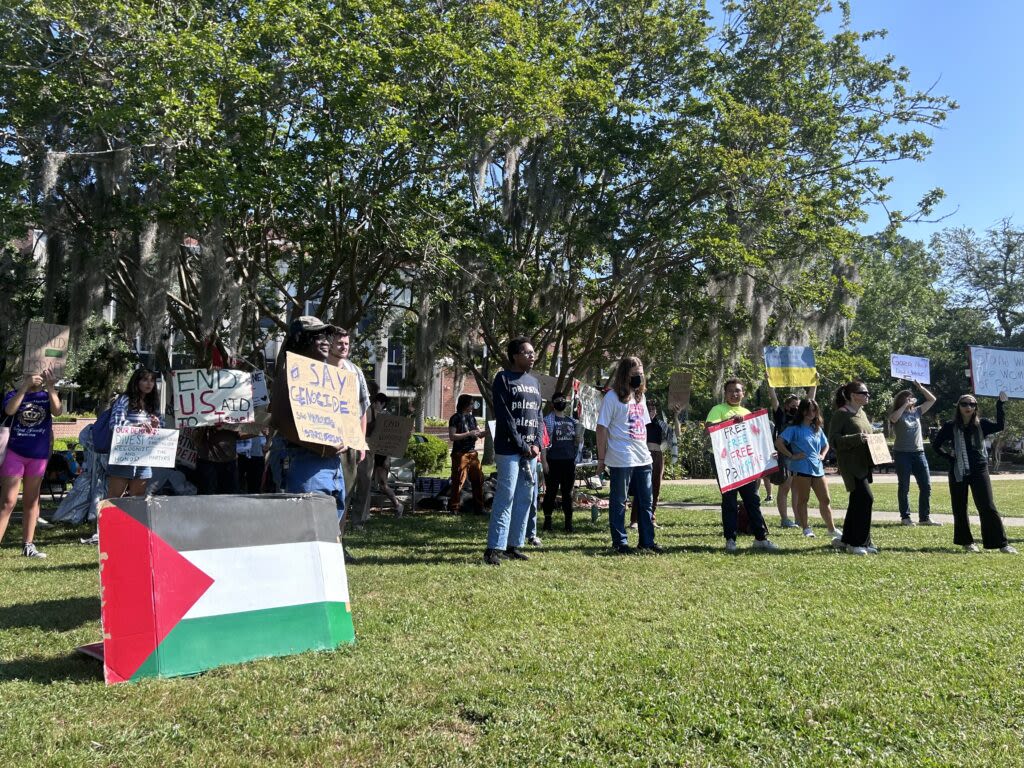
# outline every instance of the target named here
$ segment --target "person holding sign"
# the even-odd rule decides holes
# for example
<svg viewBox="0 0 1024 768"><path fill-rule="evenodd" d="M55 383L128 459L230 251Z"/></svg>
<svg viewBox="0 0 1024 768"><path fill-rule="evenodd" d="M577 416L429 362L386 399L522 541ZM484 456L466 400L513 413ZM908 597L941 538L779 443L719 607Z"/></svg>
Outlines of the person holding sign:
<svg viewBox="0 0 1024 768"><path fill-rule="evenodd" d="M1005 423L1005 403L1008 397L1006 391L1001 391L996 404L996 419L978 418L978 402L972 394L965 394L960 397L954 419L946 422L932 439L934 449L950 461L949 485L954 522L954 543L962 546L966 552L979 552L971 533L967 509L967 495L969 487L980 518L983 545L985 549L997 549L1008 554L1016 554L1017 550L1009 544L1001 518L994 504L992 489L988 468L988 454L984 437L1003 430ZM946 447L951 441L954 447L952 453Z"/></svg>
<svg viewBox="0 0 1024 768"><path fill-rule="evenodd" d="M375 453L373 459L372 479L377 485L381 491L391 502L395 510L395 518L403 517L404 507L388 484L389 464L389 459L387 455ZM367 428L367 435L371 434L376 422L377 416L384 412L388 405L389 399L385 393L378 393L373 396L370 412L370 421Z"/></svg>
<svg viewBox="0 0 1024 768"><path fill-rule="evenodd" d="M658 554L664 550L654 542L655 532L652 513L652 456L647 444L647 424L651 421L645 398L646 386L642 362L635 355L620 359L612 379L610 390L605 394L597 424L597 448L598 456L597 473L601 474L607 465L610 477L609 520L612 546L616 554L631 554L625 526L625 507L628 490L632 483L637 505L639 536L639 549Z"/></svg>
<svg viewBox="0 0 1024 768"><path fill-rule="evenodd" d="M722 492L721 510L726 552L737 552L736 540L738 517L738 506L737 495L742 498L749 520L750 529L755 538L752 548L770 551L778 550L778 546L768 538L768 530L761 511L758 490L760 479L758 478L738 488ZM712 408L706 419L707 427L730 420L741 424L750 411L741 405L744 397L744 383L736 377L727 380L724 385L725 402L720 403Z"/></svg>
<svg viewBox="0 0 1024 768"><path fill-rule="evenodd" d="M520 560L530 559L519 549L525 544L527 519L534 496L536 480L536 463L541 451L541 396L538 382L530 373L536 356L532 343L524 337L518 337L507 343L507 369L497 373L492 386L492 399L496 420L494 446L497 469L497 485L492 505L484 562L489 565L500 565L502 557Z"/></svg>
<svg viewBox="0 0 1024 768"><path fill-rule="evenodd" d="M0 542L5 533L20 492L22 490L23 520L23 556L41 559L47 557L34 545L34 534L40 510L40 489L50 456L53 437L52 428L52 417L64 411L55 387L56 381L48 369L41 374L25 374L18 389L8 392L3 399L3 413L10 422L10 431L5 455L0 470Z"/></svg>
<svg viewBox="0 0 1024 768"><path fill-rule="evenodd" d="M448 509L451 514L459 514L463 487L468 477L472 487L473 499L473 512L480 513L484 512L483 489L484 480L476 446L477 440L486 435L485 430L478 428L476 419L473 413L474 404L473 397L464 393L459 396L456 405L456 413L451 416L448 423L449 437L452 443L450 493Z"/></svg>
<svg viewBox="0 0 1024 768"><path fill-rule="evenodd" d="M930 519L930 497L931 493L930 470L924 449L920 416L933 407L936 397L915 380L914 383L925 400L920 406L910 389L899 391L894 398L889 416L895 435L893 450L895 467L898 479L898 503L902 525L913 526L914 522L911 517L909 499L910 477L914 476L919 489L919 500L918 511L920 526L941 526L941 522Z"/></svg>
<svg viewBox="0 0 1024 768"><path fill-rule="evenodd" d="M877 554L878 550L871 543L870 532L873 498L871 489L873 464L868 446L868 437L874 430L863 409L871 394L862 380L854 380L843 387L837 394L836 403L845 402L833 415L829 425L828 442L835 448L839 470L847 490L850 494L842 537L832 542L836 547L844 546L848 553L858 555Z"/></svg>
<svg viewBox="0 0 1024 768"><path fill-rule="evenodd" d="M151 430L160 428L159 403L156 390L156 373L141 367L134 371L123 394L116 399L111 406L110 423L111 428L127 424L143 426ZM132 496L145 496L147 483L152 476L152 468L148 466L135 466L107 464L107 498L120 498L125 495Z"/></svg>
<svg viewBox="0 0 1024 768"><path fill-rule="evenodd" d="M811 488L819 501L819 512L831 537L841 537L842 531L836 528L833 520L830 496L824 476L823 460L829 449L829 444L822 429L823 424L817 402L811 398L799 401L795 421L785 427L775 441L776 449L789 460L789 468L792 482L794 515L805 536L814 537L808 518L808 505Z"/></svg>
<svg viewBox="0 0 1024 768"><path fill-rule="evenodd" d="M579 421L571 416L568 397L562 392L557 390L552 397L552 412L545 417L544 421L551 444L545 449L542 455L545 480L545 493L543 503L544 518L543 527L544 531L551 531L556 496L560 493L565 533L573 533L573 500L572 495L575 478L576 458L584 437L583 427Z"/></svg>

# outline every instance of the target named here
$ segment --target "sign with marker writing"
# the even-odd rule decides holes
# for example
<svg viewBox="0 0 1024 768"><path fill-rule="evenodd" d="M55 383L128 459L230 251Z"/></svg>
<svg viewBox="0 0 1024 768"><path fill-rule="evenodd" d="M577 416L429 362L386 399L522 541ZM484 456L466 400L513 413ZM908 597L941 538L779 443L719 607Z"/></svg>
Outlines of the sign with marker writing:
<svg viewBox="0 0 1024 768"><path fill-rule="evenodd" d="M385 413L381 413L376 416L373 422L372 432L366 438L369 449L374 453L399 458L404 457L414 428L414 423L412 419Z"/></svg>
<svg viewBox="0 0 1024 768"><path fill-rule="evenodd" d="M50 371L56 381L63 378L67 360L70 336L69 326L30 321L27 327L22 371L26 374L41 374L46 370Z"/></svg>
<svg viewBox="0 0 1024 768"><path fill-rule="evenodd" d="M176 460L179 431L175 429L148 429L141 425L124 424L113 427L109 463L114 465L174 468Z"/></svg>
<svg viewBox="0 0 1024 768"><path fill-rule="evenodd" d="M187 468L195 469L196 467L198 456L197 446L195 440L195 430L191 428L183 428L178 430L179 434L176 450L176 462Z"/></svg>
<svg viewBox="0 0 1024 768"><path fill-rule="evenodd" d="M179 428L223 424L234 424L252 422L254 411L250 373L231 369L186 369L172 372L172 378L175 425Z"/></svg>
<svg viewBox="0 0 1024 768"><path fill-rule="evenodd" d="M1010 398L1024 399L1024 350L977 347L973 346L969 348L971 377L974 394L978 396L998 396L1001 391L1005 391Z"/></svg>
<svg viewBox="0 0 1024 768"><path fill-rule="evenodd" d="M922 384L930 384L930 363L928 358L924 358L905 355L891 354L891 376L895 378L918 382Z"/></svg>
<svg viewBox="0 0 1024 768"><path fill-rule="evenodd" d="M270 400L267 385L266 375L264 371L251 371L250 378L253 394L253 408L260 408L269 405Z"/></svg>
<svg viewBox="0 0 1024 768"><path fill-rule="evenodd" d="M772 439L772 431L766 408L745 415L743 422L736 423L731 419L708 428L711 439L719 485L723 492L738 488L774 471L778 466Z"/></svg>
<svg viewBox="0 0 1024 768"><path fill-rule="evenodd" d="M893 462L893 459L889 451L885 436L880 433L868 435L867 444L871 457L873 465L878 466L885 465Z"/></svg>
<svg viewBox="0 0 1024 768"><path fill-rule="evenodd" d="M286 372L290 405L298 435L303 441L335 447L342 444L347 448L368 449L361 425L357 374L347 369L288 352L286 356Z"/></svg>

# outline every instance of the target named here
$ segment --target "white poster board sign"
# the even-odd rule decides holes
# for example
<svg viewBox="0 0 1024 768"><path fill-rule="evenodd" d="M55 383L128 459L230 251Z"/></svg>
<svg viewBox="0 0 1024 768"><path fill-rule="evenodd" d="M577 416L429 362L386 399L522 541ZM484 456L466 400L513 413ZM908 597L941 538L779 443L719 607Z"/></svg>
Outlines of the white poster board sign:
<svg viewBox="0 0 1024 768"><path fill-rule="evenodd" d="M250 380L252 388L252 399L254 408L266 407L270 402L265 371L252 371L250 374Z"/></svg>
<svg viewBox="0 0 1024 768"><path fill-rule="evenodd" d="M176 459L179 433L177 429L149 429L140 425L124 424L113 427L109 463L114 465L174 468Z"/></svg>
<svg viewBox="0 0 1024 768"><path fill-rule="evenodd" d="M772 429L766 409L761 409L745 416L743 421L738 423L730 420L708 427L712 445L720 488L723 492L738 488L774 471L778 467L772 437Z"/></svg>
<svg viewBox="0 0 1024 768"><path fill-rule="evenodd" d="M253 392L249 373L230 369L190 369L172 371L172 378L175 425L180 428L207 425L244 423L253 421Z"/></svg>
<svg viewBox="0 0 1024 768"><path fill-rule="evenodd" d="M907 355L891 354L891 376L895 378L918 382L922 384L930 384L930 363L928 358L915 357Z"/></svg>
<svg viewBox="0 0 1024 768"><path fill-rule="evenodd" d="M603 394L596 388L583 384L579 386L579 397L581 405L581 411L580 420L585 429L596 431L597 421L599 416L603 398Z"/></svg>
<svg viewBox="0 0 1024 768"><path fill-rule="evenodd" d="M974 394L978 396L998 396L1001 391L1005 391L1010 398L1024 399L1024 351L1020 350L977 347L969 347L971 375Z"/></svg>

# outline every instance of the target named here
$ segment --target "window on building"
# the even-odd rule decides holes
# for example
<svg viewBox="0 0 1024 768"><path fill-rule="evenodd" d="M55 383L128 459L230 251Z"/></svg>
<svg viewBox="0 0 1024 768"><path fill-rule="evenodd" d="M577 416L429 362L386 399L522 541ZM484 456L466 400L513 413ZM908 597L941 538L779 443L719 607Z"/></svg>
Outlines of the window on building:
<svg viewBox="0 0 1024 768"><path fill-rule="evenodd" d="M404 383L406 376L406 358L403 346L400 341L393 339L389 339L387 355L387 384L388 388L400 388Z"/></svg>

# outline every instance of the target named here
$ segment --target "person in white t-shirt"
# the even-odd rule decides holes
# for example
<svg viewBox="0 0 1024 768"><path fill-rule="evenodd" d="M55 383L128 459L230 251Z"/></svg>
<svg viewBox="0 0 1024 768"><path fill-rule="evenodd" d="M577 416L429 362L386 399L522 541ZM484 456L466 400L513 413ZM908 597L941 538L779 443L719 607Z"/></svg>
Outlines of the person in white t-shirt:
<svg viewBox="0 0 1024 768"><path fill-rule="evenodd" d="M654 542L654 529L652 513L652 457L647 444L647 425L650 420L645 398L646 387L642 362L636 356L628 356L619 361L611 387L604 397L597 424L598 474L607 467L610 477L609 517L613 550L620 555L634 552L629 546L625 522L625 504L628 490L632 482L637 508L639 535L639 549L658 554L664 550Z"/></svg>

